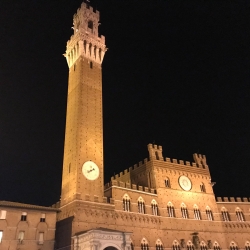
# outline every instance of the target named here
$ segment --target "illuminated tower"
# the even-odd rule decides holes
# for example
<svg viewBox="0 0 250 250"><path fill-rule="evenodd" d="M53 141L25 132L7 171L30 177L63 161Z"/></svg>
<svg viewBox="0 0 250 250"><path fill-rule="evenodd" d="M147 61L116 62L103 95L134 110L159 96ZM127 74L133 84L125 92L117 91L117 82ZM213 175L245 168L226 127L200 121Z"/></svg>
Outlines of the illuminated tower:
<svg viewBox="0 0 250 250"><path fill-rule="evenodd" d="M98 36L99 16L99 11L94 11L87 3L83 3L77 12L73 17L73 27L74 33L67 43L67 47L65 55L69 68L67 107L66 126L64 152L61 200L61 207L71 201L76 199L85 200L87 196L89 200L98 199L103 197L103 133L102 110L102 68L101 66L106 49L105 42L105 36Z"/></svg>

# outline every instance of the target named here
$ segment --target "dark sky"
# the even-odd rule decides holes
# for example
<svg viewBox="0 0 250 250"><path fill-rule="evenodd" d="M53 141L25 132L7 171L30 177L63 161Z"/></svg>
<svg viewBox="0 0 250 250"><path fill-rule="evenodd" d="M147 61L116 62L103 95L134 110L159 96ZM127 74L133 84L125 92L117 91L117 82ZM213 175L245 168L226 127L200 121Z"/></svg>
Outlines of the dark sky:
<svg viewBox="0 0 250 250"><path fill-rule="evenodd" d="M250 99L250 58L250 1L186 0L126 0L91 0L92 5L101 12L100 34L105 35L108 49L103 62L104 151L105 167L105 181L109 180L110 176L123 170L148 157L147 144L153 142L163 146L164 156L184 160L192 161L192 154L196 152L206 155L213 181L217 183L214 188L216 196L241 196L250 197L249 177L250 159ZM66 43L72 33L72 18L82 0L55 1L47 0L24 0L20 1L4 0L0 4L0 199L44 205L50 205L59 200L60 194L66 106L68 69L66 61L62 55L65 51Z"/></svg>

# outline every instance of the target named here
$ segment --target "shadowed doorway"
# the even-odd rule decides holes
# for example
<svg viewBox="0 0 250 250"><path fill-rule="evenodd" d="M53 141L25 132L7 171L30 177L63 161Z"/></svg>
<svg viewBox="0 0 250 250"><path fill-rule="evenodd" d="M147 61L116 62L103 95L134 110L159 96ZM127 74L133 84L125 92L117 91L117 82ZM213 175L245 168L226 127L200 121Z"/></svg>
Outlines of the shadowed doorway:
<svg viewBox="0 0 250 250"><path fill-rule="evenodd" d="M117 248L113 247L109 246L111 247L107 247L103 250L119 250Z"/></svg>

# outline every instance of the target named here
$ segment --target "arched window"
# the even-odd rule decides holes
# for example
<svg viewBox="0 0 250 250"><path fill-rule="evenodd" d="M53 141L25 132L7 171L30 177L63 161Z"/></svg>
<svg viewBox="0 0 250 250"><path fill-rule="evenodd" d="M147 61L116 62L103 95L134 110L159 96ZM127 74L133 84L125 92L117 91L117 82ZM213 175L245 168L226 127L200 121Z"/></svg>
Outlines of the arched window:
<svg viewBox="0 0 250 250"><path fill-rule="evenodd" d="M222 217L223 221L230 221L230 217L228 212L226 208L224 207L221 208Z"/></svg>
<svg viewBox="0 0 250 250"><path fill-rule="evenodd" d="M200 187L201 192L204 192L205 194L206 191L204 183L202 183L201 182Z"/></svg>
<svg viewBox="0 0 250 250"><path fill-rule="evenodd" d="M155 151L155 154L156 160L159 160L159 155L157 151Z"/></svg>
<svg viewBox="0 0 250 250"><path fill-rule="evenodd" d="M242 211L238 206L236 209L236 216L238 221L245 221L245 219L244 215Z"/></svg>
<svg viewBox="0 0 250 250"><path fill-rule="evenodd" d="M123 197L123 209L124 211L128 211L129 213L130 209L130 198L126 193Z"/></svg>
<svg viewBox="0 0 250 250"><path fill-rule="evenodd" d="M171 188L170 187L170 182L169 178L166 178L165 181L165 187Z"/></svg>
<svg viewBox="0 0 250 250"><path fill-rule="evenodd" d="M172 247L173 250L180 250L180 246L178 241L176 240L174 240Z"/></svg>
<svg viewBox="0 0 250 250"><path fill-rule="evenodd" d="M188 211L186 206L183 202L181 205L181 210L182 218L188 219Z"/></svg>
<svg viewBox="0 0 250 250"><path fill-rule="evenodd" d="M200 250L208 250L207 246L204 241L201 241L200 246Z"/></svg>
<svg viewBox="0 0 250 250"><path fill-rule="evenodd" d="M141 241L141 250L149 250L149 246L148 242L144 237Z"/></svg>
<svg viewBox="0 0 250 250"><path fill-rule="evenodd" d="M230 244L230 250L238 250L238 246L237 245L233 240Z"/></svg>
<svg viewBox="0 0 250 250"><path fill-rule="evenodd" d="M169 217L175 217L175 210L173 204L170 202L168 202L167 209Z"/></svg>
<svg viewBox="0 0 250 250"><path fill-rule="evenodd" d="M220 246L219 246L218 242L215 241L213 247L214 250L220 250Z"/></svg>
<svg viewBox="0 0 250 250"><path fill-rule="evenodd" d="M163 250L163 245L160 239L157 239L156 244L156 250Z"/></svg>
<svg viewBox="0 0 250 250"><path fill-rule="evenodd" d="M187 250L194 250L194 246L192 242L189 240L187 243Z"/></svg>
<svg viewBox="0 0 250 250"><path fill-rule="evenodd" d="M199 220L201 220L201 216L200 211L197 205L194 205L194 219Z"/></svg>
<svg viewBox="0 0 250 250"><path fill-rule="evenodd" d="M93 21L89 20L88 23L88 27L91 31L92 33L93 31Z"/></svg>
<svg viewBox="0 0 250 250"><path fill-rule="evenodd" d="M158 216L158 206L157 202L153 199L151 202L152 214Z"/></svg>
<svg viewBox="0 0 250 250"><path fill-rule="evenodd" d="M213 214L209 206L208 207L207 205L206 210L207 219L211 221L213 220Z"/></svg>
<svg viewBox="0 0 250 250"><path fill-rule="evenodd" d="M138 212L144 214L145 214L145 204L143 198L140 196L138 199Z"/></svg>
<svg viewBox="0 0 250 250"><path fill-rule="evenodd" d="M245 250L250 250L250 242L248 241L246 241L245 246Z"/></svg>

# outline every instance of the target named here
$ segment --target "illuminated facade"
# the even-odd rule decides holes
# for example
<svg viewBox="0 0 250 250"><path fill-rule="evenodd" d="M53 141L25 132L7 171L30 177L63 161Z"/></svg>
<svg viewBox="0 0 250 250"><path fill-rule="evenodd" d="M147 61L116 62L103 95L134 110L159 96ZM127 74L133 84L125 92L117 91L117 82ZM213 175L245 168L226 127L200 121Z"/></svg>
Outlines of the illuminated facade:
<svg viewBox="0 0 250 250"><path fill-rule="evenodd" d="M12 250L17 249L34 250L43 249L50 250L54 250L56 223L58 209L53 208L13 202L4 201L0 201L0 250Z"/></svg>
<svg viewBox="0 0 250 250"><path fill-rule="evenodd" d="M123 249L127 250L138 249L171 249L176 250L185 249L190 250L199 249L203 250L210 249L250 249L250 203L248 198L215 199L209 170L205 156L194 154L194 163L179 161L163 157L161 146L148 144L149 158L113 177L110 183L103 185L103 139L102 116L102 62L106 51L105 38L98 35L99 13L86 3L82 3L73 18L74 33L68 42L65 55L69 68L69 78L67 112L61 199L55 206L59 208L56 236L56 249L89 249L93 250L106 249Z"/></svg>

